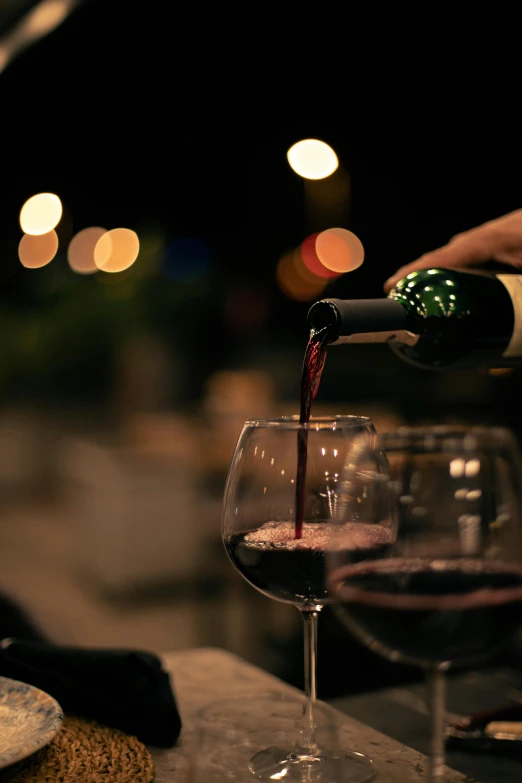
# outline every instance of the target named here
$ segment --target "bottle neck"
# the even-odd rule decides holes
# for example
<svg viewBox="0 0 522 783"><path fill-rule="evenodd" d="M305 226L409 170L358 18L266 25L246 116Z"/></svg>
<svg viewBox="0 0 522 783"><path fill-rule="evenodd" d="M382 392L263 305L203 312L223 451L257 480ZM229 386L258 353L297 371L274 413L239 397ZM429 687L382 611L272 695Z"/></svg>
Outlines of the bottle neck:
<svg viewBox="0 0 522 783"><path fill-rule="evenodd" d="M401 303L393 299L347 300L331 299L317 302L311 308L308 314L308 325L316 332L326 329L328 333L327 342L332 345L351 343L399 342L414 345L419 337L408 330L407 314Z"/></svg>

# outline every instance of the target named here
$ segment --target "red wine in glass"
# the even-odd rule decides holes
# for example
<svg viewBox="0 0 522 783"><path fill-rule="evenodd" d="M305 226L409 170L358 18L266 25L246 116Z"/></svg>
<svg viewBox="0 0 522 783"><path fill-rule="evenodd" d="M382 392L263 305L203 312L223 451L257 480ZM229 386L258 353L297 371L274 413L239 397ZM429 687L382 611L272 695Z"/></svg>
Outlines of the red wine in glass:
<svg viewBox="0 0 522 783"><path fill-rule="evenodd" d="M344 566L331 574L330 585L341 613L354 633L367 644L393 660L399 655L402 660L421 666L432 666L444 662L473 663L489 656L504 644L520 624L522 612L522 569L499 562L468 559L441 561L392 558L387 560Z"/></svg>
<svg viewBox="0 0 522 783"><path fill-rule="evenodd" d="M347 522L341 528L329 521L325 521L303 524L301 539L294 539L294 522L268 522L245 533L238 533L225 540L226 551L237 568L254 587L272 598L300 606L312 605L323 606L328 602L329 596L325 574L328 549L332 533L344 533L346 544L343 550L343 557L346 562L353 563L381 558L389 552L393 542L391 530L378 525Z"/></svg>

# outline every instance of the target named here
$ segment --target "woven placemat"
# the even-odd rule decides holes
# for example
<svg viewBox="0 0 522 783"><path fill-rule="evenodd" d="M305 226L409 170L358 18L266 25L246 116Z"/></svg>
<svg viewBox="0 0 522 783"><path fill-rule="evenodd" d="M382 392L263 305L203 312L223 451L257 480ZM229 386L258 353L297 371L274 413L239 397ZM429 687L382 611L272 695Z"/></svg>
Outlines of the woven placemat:
<svg viewBox="0 0 522 783"><path fill-rule="evenodd" d="M153 783L155 772L154 763L148 750L136 737L130 736L118 730L110 728L73 716L65 716L62 728L49 744L33 757L5 771L0 780L10 783Z"/></svg>

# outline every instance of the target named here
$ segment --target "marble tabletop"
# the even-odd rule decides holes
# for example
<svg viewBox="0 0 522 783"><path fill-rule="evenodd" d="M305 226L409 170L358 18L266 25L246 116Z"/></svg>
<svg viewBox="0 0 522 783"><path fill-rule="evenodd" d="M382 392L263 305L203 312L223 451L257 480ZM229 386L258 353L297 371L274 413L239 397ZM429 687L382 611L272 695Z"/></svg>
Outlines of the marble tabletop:
<svg viewBox="0 0 522 783"><path fill-rule="evenodd" d="M169 750L151 749L157 768L156 783L190 783L190 761L192 753L196 713L206 705L218 699L276 690L296 694L295 690L280 680L224 650L205 648L166 653L162 656L164 665L171 675L184 726L180 740L175 748ZM339 712L343 743L371 756L378 766L379 771L374 783L424 783L426 758L422 754ZM472 783L461 774L448 769L445 783Z"/></svg>

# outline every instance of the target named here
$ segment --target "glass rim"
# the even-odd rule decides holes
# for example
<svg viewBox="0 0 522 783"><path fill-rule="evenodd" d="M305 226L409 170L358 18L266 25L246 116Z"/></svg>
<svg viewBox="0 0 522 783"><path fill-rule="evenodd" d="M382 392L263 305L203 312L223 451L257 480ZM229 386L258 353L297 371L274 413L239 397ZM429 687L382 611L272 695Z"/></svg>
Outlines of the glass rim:
<svg viewBox="0 0 522 783"><path fill-rule="evenodd" d="M372 437L374 445L380 445L386 451L394 450L398 451L413 448L418 452L438 450L443 452L460 451L466 452L485 451L493 449L516 448L517 443L514 434L506 427L494 426L436 425L435 426L401 427L396 430L382 433L377 432Z"/></svg>
<svg viewBox="0 0 522 783"><path fill-rule="evenodd" d="M330 429L332 430L364 426L373 425L372 417L343 414L332 416L312 416L309 422L303 424L299 420L299 415L295 414L293 415L255 419L252 418L245 420L244 427L257 428L271 428L285 430L297 430L308 429L313 430Z"/></svg>

